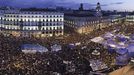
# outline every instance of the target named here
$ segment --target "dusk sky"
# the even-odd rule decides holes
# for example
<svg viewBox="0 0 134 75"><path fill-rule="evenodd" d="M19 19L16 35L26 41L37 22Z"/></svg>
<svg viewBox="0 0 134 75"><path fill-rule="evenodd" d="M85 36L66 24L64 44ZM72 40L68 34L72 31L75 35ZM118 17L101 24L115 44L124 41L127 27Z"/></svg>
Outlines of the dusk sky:
<svg viewBox="0 0 134 75"><path fill-rule="evenodd" d="M88 9L91 8L95 8L97 2L100 2L103 10L112 10L127 11L133 11L134 9L134 0L0 0L0 6L7 6L20 7L18 8L23 7L50 7L61 6L69 8L78 8L80 3L84 3L84 8Z"/></svg>

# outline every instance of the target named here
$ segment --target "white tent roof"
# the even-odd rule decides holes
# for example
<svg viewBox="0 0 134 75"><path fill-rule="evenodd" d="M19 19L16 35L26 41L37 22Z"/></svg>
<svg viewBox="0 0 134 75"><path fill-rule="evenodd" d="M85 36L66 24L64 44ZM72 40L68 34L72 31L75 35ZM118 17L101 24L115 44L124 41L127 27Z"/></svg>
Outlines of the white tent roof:
<svg viewBox="0 0 134 75"><path fill-rule="evenodd" d="M60 45L54 44L56 45L51 46L51 50L54 51L58 51L62 49L61 45Z"/></svg>
<svg viewBox="0 0 134 75"><path fill-rule="evenodd" d="M104 38L100 37L96 37L90 40L93 42L98 43L102 43L104 40Z"/></svg>
<svg viewBox="0 0 134 75"><path fill-rule="evenodd" d="M21 47L22 52L27 53L32 53L41 52L39 53L47 52L49 50L45 47L37 44L23 44Z"/></svg>

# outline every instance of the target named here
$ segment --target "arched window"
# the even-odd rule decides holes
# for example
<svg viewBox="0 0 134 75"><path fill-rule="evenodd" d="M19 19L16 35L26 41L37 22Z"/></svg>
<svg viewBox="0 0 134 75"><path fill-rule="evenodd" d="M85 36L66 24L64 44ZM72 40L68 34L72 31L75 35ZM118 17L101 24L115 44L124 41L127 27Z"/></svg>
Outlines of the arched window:
<svg viewBox="0 0 134 75"><path fill-rule="evenodd" d="M46 19L46 22L48 22L48 19Z"/></svg>
<svg viewBox="0 0 134 75"><path fill-rule="evenodd" d="M48 27L46 27L46 30L48 30Z"/></svg>
<svg viewBox="0 0 134 75"><path fill-rule="evenodd" d="M51 22L52 22L51 18L50 21Z"/></svg>
<svg viewBox="0 0 134 75"><path fill-rule="evenodd" d="M46 23L46 26L48 26L48 23Z"/></svg>
<svg viewBox="0 0 134 75"><path fill-rule="evenodd" d="M43 27L42 30L45 30Z"/></svg>
<svg viewBox="0 0 134 75"><path fill-rule="evenodd" d="M52 23L50 23L50 26L52 26Z"/></svg>
<svg viewBox="0 0 134 75"><path fill-rule="evenodd" d="M57 18L57 23L59 21Z"/></svg>
<svg viewBox="0 0 134 75"><path fill-rule="evenodd" d="M53 21L55 22L55 18Z"/></svg>

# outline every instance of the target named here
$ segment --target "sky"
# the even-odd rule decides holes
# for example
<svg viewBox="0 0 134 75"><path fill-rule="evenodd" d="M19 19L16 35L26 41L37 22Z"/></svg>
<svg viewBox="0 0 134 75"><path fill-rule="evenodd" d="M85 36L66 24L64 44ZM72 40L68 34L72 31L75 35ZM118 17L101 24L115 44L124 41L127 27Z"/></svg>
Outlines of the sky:
<svg viewBox="0 0 134 75"><path fill-rule="evenodd" d="M80 3L83 3L84 4L84 8L86 9L90 9L95 8L97 2L100 2L102 9L103 10L111 10L126 11L134 11L134 0L0 0L0 6L9 6L21 8L22 6L23 8L30 7L36 7L40 8L47 7L52 7L61 6L69 8L75 8L75 9L79 7Z"/></svg>

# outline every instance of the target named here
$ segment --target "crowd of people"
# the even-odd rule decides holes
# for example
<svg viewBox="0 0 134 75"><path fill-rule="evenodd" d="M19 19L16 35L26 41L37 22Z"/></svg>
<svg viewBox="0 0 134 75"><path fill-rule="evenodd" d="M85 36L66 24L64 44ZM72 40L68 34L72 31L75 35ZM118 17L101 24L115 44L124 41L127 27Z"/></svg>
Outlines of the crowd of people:
<svg viewBox="0 0 134 75"><path fill-rule="evenodd" d="M108 67L113 67L113 63L115 62L115 58L116 54L110 54L106 48L104 48L104 46L100 44L94 43L90 41L88 41L92 38L105 33L105 32L113 30L117 27L112 27L108 29L102 29L92 33L88 35L80 35L72 34L75 36L70 35L65 37L65 35L62 39L52 38L33 38L19 37L9 36L5 36L2 34L0 34L0 58L1 56L0 61L0 75L59 75L70 75L89 74L92 70L91 66L90 65L90 59L98 60L96 59L98 59L105 63ZM39 44L44 46L48 48L49 51L45 53L41 54L42 53L30 54L24 54L21 50L20 46L23 44L28 44L26 43L35 44ZM51 45L56 43L61 44L62 48L63 49L57 52L52 52L50 49ZM121 25L119 26L118 27L120 28L120 32L131 33L132 31L133 26L131 27L127 26L131 29L129 31L128 28L127 28ZM78 43L76 42L81 42L81 45L79 46L75 46L75 48L71 49L68 46L69 43ZM96 50L100 52L100 55L94 55L91 53L95 50ZM82 49L80 48L84 46L86 46L86 48Z"/></svg>
<svg viewBox="0 0 134 75"><path fill-rule="evenodd" d="M78 58L79 56L75 50L72 50L65 48L66 49L58 52L47 52L42 54L38 53L34 54L25 54L21 52L21 50L20 45L24 43L31 43L36 42L36 43L40 42L38 39L38 41L34 39L22 38L11 37L6 37L2 35L0 35L0 40L1 44L0 51L1 58L0 59L1 60L0 67L0 74L15 75L43 75L41 74L48 75L54 75L58 73L62 75L65 74L65 75L69 73L67 67L70 65L74 65L77 72L74 72L74 74L79 72L79 70L84 72L82 73L87 73L91 71L89 64L87 66L87 62L84 61L87 61L81 58L82 57ZM67 64L62 62L65 61L70 61L73 63Z"/></svg>

